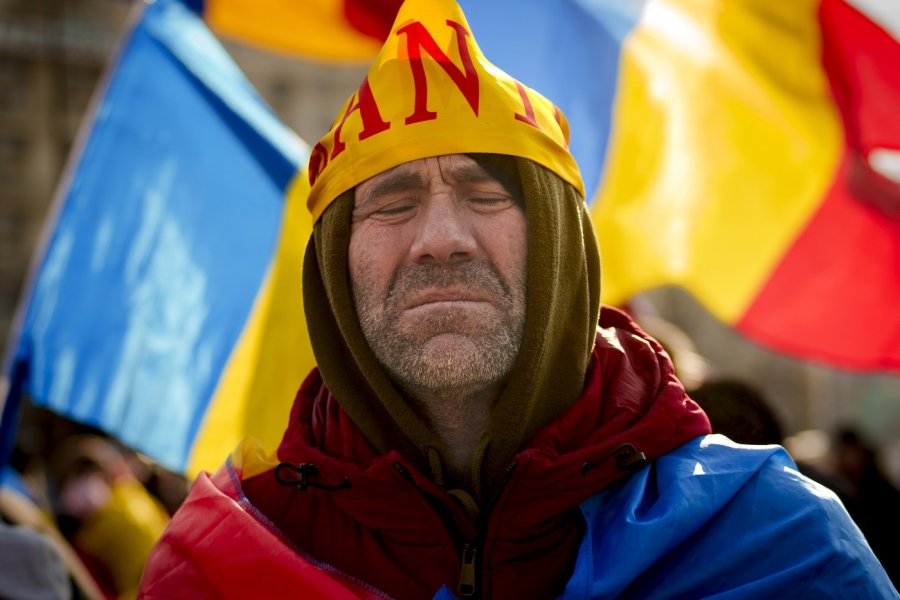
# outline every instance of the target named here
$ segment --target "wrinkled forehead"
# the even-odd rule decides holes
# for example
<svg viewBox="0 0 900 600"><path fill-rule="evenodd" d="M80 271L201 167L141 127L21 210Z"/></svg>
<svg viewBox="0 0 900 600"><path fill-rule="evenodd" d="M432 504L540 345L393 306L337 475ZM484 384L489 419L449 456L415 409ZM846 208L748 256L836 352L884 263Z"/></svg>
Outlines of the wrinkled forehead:
<svg viewBox="0 0 900 600"><path fill-rule="evenodd" d="M432 180L438 169L442 181L450 185L465 184L499 184L521 204L523 197L514 158L510 156L491 154L449 154L430 158L408 161L380 173L360 183L354 190L355 205L358 206L369 198L412 189L427 189L432 184Z"/></svg>

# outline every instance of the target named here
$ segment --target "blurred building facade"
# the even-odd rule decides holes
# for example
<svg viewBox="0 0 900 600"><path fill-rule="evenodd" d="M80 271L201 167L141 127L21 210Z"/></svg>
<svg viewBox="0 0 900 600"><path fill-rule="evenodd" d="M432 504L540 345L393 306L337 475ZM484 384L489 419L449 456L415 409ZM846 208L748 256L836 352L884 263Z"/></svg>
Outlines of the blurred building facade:
<svg viewBox="0 0 900 600"><path fill-rule="evenodd" d="M4 349L18 298L26 277L30 260L57 183L94 89L115 46L131 8L130 3L105 0L0 0L0 337Z"/></svg>

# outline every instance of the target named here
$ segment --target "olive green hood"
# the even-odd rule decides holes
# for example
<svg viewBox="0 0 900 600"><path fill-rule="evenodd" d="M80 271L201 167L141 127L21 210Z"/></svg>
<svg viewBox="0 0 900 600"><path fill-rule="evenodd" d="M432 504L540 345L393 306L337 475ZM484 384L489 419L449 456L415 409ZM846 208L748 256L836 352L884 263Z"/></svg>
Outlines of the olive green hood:
<svg viewBox="0 0 900 600"><path fill-rule="evenodd" d="M580 194L553 172L527 159L516 158L507 162L521 183L528 225L528 259L525 332L522 348L504 389L496 400L470 472L454 475L454 482L481 503L513 459L542 427L548 424L581 395L595 337L599 312L600 278L599 250L586 206ZM442 485L441 467L449 453L440 437L391 381L365 341L354 309L347 264L353 196L353 190L340 194L316 224L305 255L303 279L304 303L313 350L325 384L378 453L396 450Z"/></svg>

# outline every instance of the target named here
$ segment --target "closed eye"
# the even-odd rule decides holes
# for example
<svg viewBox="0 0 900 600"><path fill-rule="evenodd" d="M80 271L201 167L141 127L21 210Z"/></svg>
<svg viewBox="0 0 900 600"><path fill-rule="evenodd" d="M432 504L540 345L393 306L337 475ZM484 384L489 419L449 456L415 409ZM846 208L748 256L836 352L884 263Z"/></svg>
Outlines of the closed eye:
<svg viewBox="0 0 900 600"><path fill-rule="evenodd" d="M402 205L400 206L390 207L379 210L373 213L373 215L382 216L394 216L401 215L413 209L414 207L410 205Z"/></svg>
<svg viewBox="0 0 900 600"><path fill-rule="evenodd" d="M513 204L514 204L513 199L507 196L478 196L469 199L469 202L479 207L494 209L504 208Z"/></svg>

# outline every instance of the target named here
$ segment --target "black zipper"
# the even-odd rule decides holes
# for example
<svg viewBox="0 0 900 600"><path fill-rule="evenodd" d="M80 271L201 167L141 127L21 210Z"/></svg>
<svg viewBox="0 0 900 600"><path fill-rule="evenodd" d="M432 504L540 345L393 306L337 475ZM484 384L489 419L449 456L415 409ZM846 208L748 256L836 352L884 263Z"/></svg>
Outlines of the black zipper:
<svg viewBox="0 0 900 600"><path fill-rule="evenodd" d="M477 555L483 551L489 518L513 471L518 466L518 461L514 461L506 469L493 495L483 511L476 530L476 536L473 542L464 544L462 548L458 593L462 597L474 597L478 591L478 586L481 573L481 565Z"/></svg>
<svg viewBox="0 0 900 600"><path fill-rule="evenodd" d="M477 550L473 544L465 543L462 548L458 590L459 595L465 597L472 597L477 589L476 566Z"/></svg>
<svg viewBox="0 0 900 600"><path fill-rule="evenodd" d="M474 597L478 591L480 568L479 555L483 549L487 532L487 522L494 507L514 470L518 466L518 461L514 461L507 468L503 475L495 492L482 513L477 526L475 538L467 541L457 526L452 516L448 512L446 506L442 500L423 490L416 484L410 472L400 462L395 462L395 467L401 475L425 496L445 525L452 538L457 539L457 545L460 549L460 564L458 594L463 597Z"/></svg>

